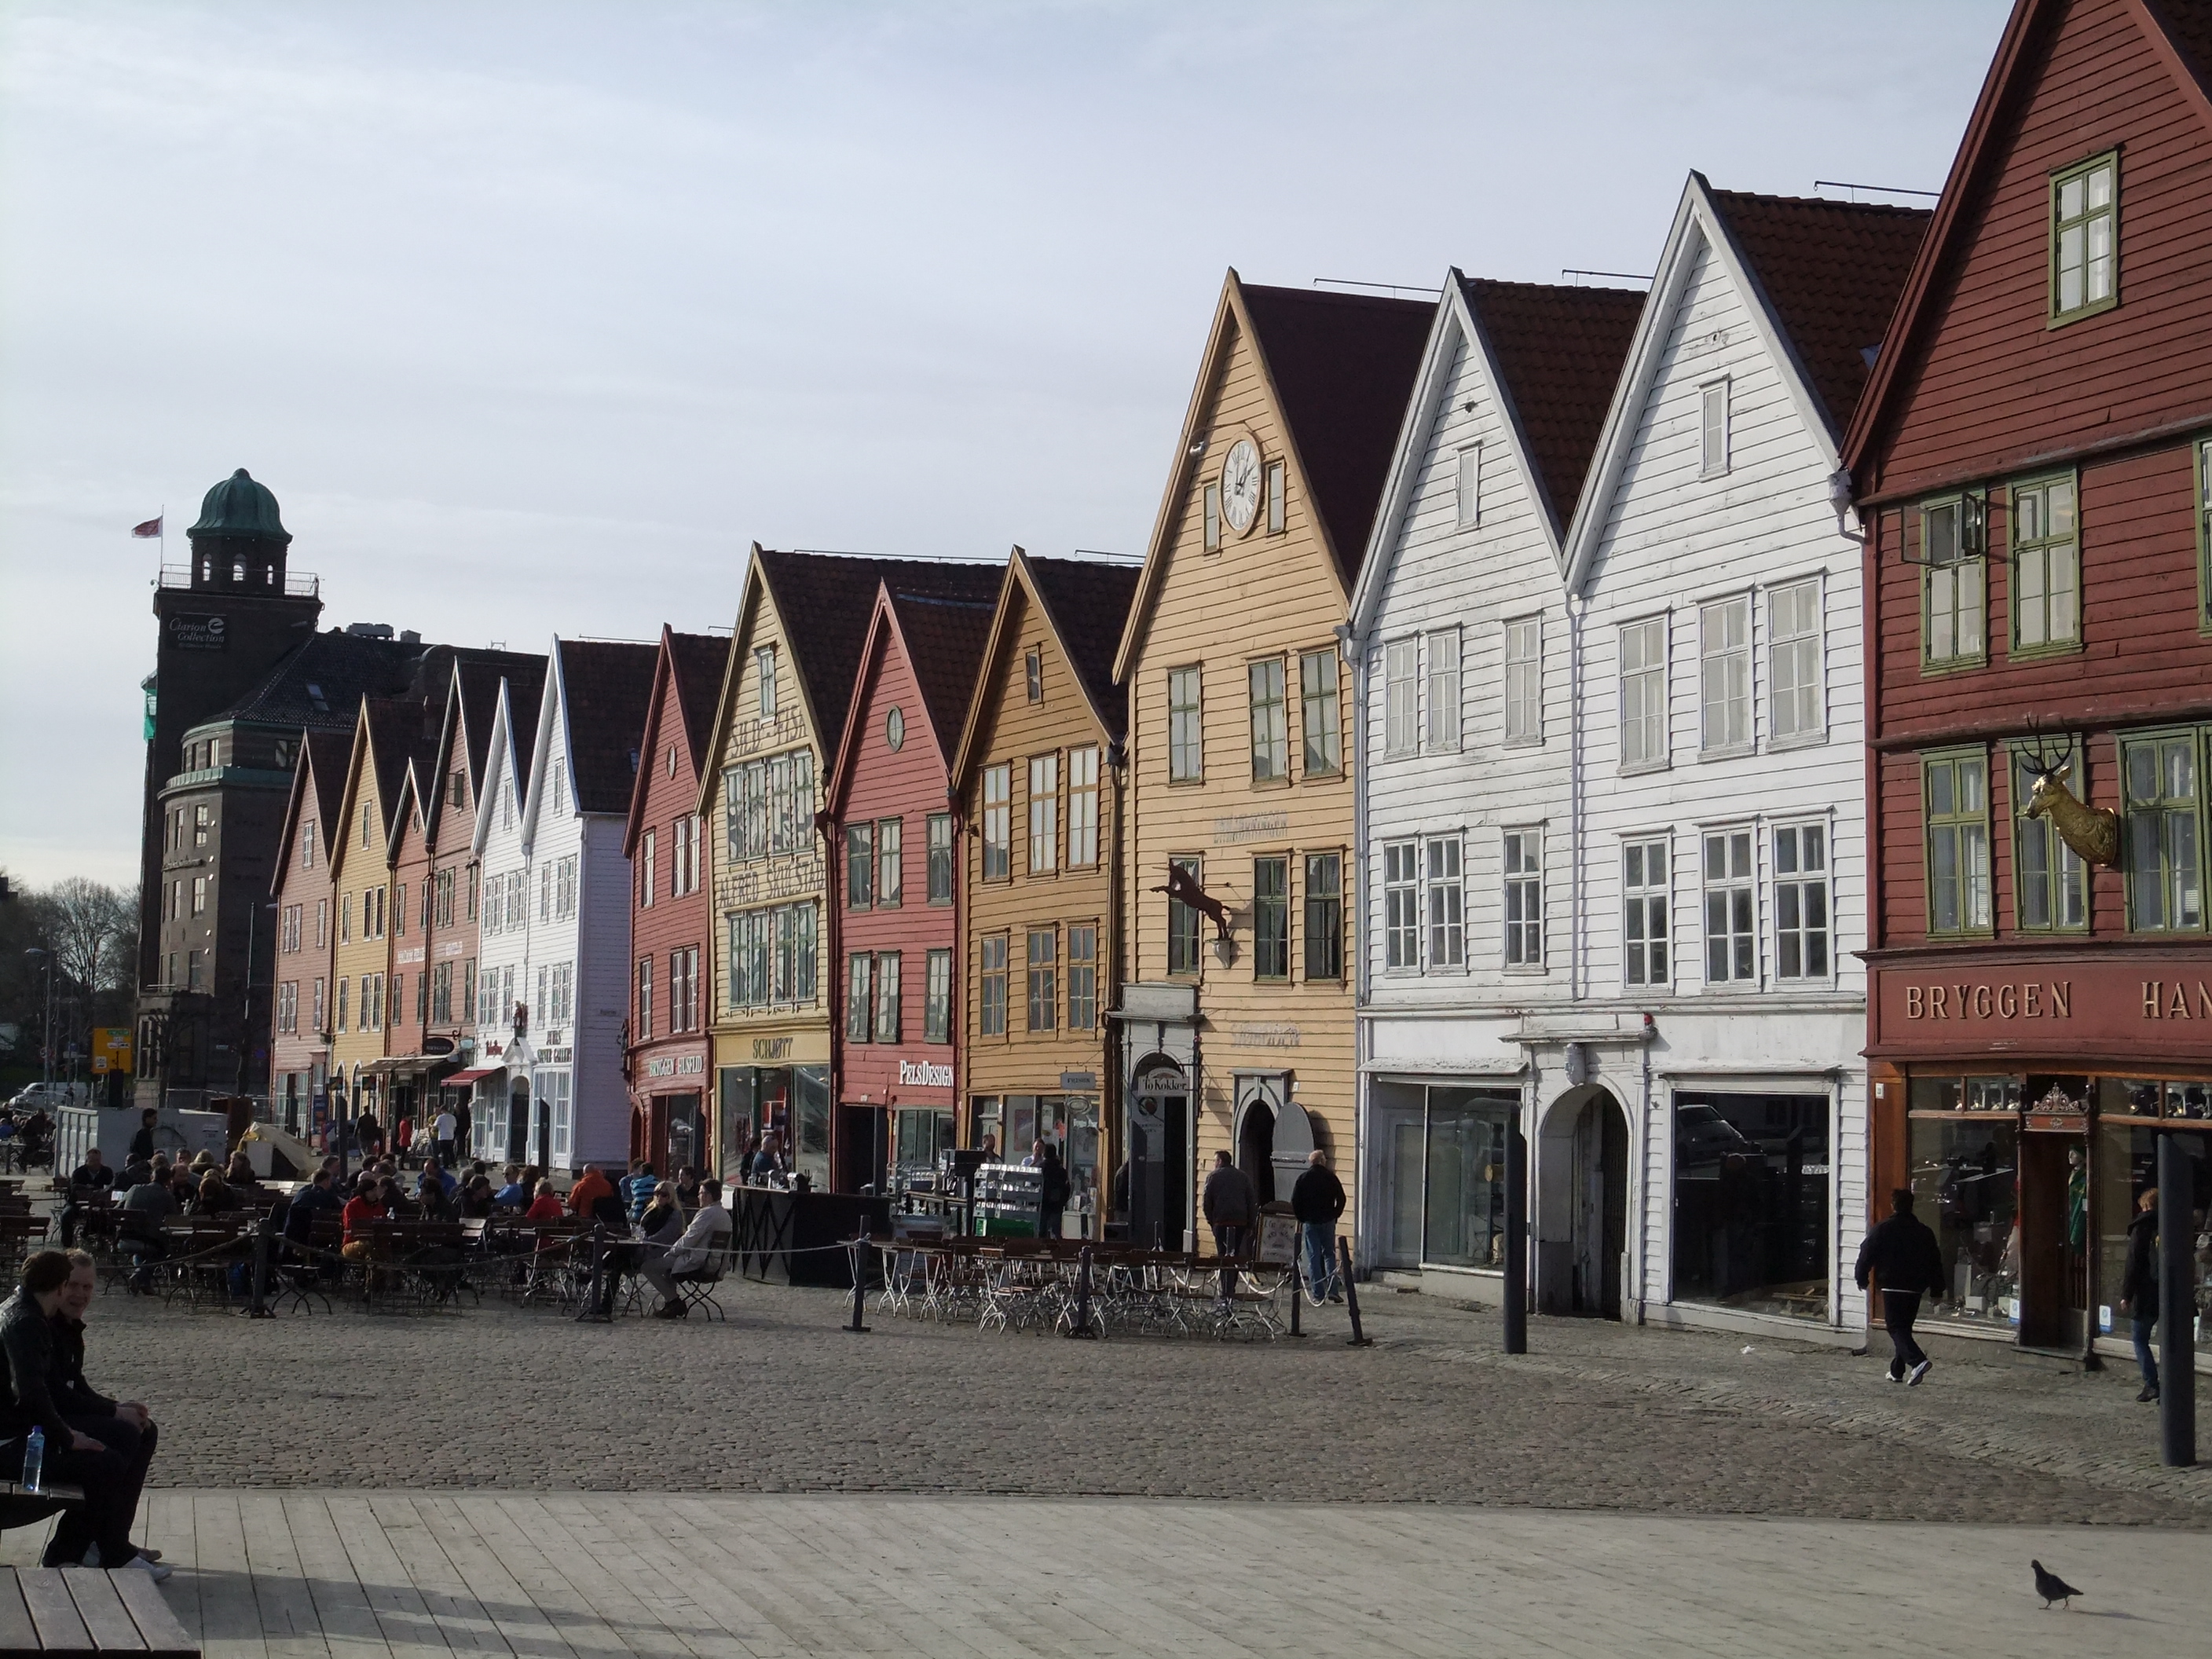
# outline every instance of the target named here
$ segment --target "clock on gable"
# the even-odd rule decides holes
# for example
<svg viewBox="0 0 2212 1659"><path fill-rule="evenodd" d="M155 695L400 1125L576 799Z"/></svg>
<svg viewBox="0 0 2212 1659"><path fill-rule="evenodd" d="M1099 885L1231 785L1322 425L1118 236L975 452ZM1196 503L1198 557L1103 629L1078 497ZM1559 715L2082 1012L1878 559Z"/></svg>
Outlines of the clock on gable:
<svg viewBox="0 0 2212 1659"><path fill-rule="evenodd" d="M1240 536L1249 532L1258 518L1262 487L1262 473L1257 446L1249 438L1240 438L1230 447L1223 461L1220 486L1223 514L1231 529Z"/></svg>

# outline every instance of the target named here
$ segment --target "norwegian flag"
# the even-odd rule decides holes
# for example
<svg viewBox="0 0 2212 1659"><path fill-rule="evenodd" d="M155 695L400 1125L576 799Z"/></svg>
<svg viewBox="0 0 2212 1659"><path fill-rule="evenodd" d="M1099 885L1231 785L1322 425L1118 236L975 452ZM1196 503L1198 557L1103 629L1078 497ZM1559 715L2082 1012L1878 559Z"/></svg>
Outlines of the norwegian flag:
<svg viewBox="0 0 2212 1659"><path fill-rule="evenodd" d="M163 515L157 515L155 519L142 522L133 526L131 532L132 537L139 538L155 538L161 536L163 528Z"/></svg>

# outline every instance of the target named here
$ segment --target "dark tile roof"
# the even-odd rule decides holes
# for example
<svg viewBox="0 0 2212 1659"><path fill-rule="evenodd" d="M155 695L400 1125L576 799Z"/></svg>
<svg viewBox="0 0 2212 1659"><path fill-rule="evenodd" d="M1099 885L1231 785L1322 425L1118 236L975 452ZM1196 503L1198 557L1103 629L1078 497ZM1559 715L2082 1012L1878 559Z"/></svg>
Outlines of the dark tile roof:
<svg viewBox="0 0 2212 1659"><path fill-rule="evenodd" d="M946 768L950 768L962 733L995 612L995 595L957 597L938 591L915 592L888 582L885 586ZM964 568L981 573L989 567L972 566Z"/></svg>
<svg viewBox="0 0 2212 1659"><path fill-rule="evenodd" d="M1027 561L1054 629L1116 741L1126 734L1126 693L1114 679L1113 666L1119 641L1142 574L1141 566L1084 560L1032 557Z"/></svg>
<svg viewBox="0 0 2212 1659"><path fill-rule="evenodd" d="M652 644L562 640L559 644L562 678L567 702L568 738L578 810L589 812L627 813L635 776L635 759L648 709L659 647Z"/></svg>
<svg viewBox="0 0 2212 1659"><path fill-rule="evenodd" d="M1826 413L1832 435L1840 439L1869 381L1875 353L1885 337L1932 213L1924 210L1712 190L1712 199L1794 349Z"/></svg>
<svg viewBox="0 0 2212 1659"><path fill-rule="evenodd" d="M410 698L369 698L363 704L367 720L370 760L374 769L376 786L383 811L384 828L388 837L398 823L404 783L412 764L434 756L435 732L426 739L422 735L423 705Z"/></svg>
<svg viewBox="0 0 2212 1659"><path fill-rule="evenodd" d="M1243 285L1242 296L1295 441L1308 484L1340 561L1347 586L1356 580L1407 405L1435 316L1434 304L1327 291Z"/></svg>
<svg viewBox="0 0 2212 1659"><path fill-rule="evenodd" d="M2212 91L2212 0L2148 0L2149 9L2161 20L2185 64L2202 87Z"/></svg>
<svg viewBox="0 0 2212 1659"><path fill-rule="evenodd" d="M516 706L516 720L522 729L533 731L547 664L544 655L507 653L464 653L456 664L456 679L467 761L472 784L480 790L483 781L501 682L506 680Z"/></svg>
<svg viewBox="0 0 2212 1659"><path fill-rule="evenodd" d="M676 681L676 696L681 709L690 758L696 772L702 764L732 641L726 636L670 632L667 636Z"/></svg>
<svg viewBox="0 0 2212 1659"><path fill-rule="evenodd" d="M352 731L364 696L394 696L404 692L422 669L425 656L445 648L351 635L336 629L311 635L258 685L216 719L269 723L319 730Z"/></svg>
<svg viewBox="0 0 2212 1659"><path fill-rule="evenodd" d="M343 806L343 794L349 767L352 732L323 728L305 732L304 762L311 767L313 799L309 808L316 814L321 854L326 862L339 830L337 819Z"/></svg>
<svg viewBox="0 0 2212 1659"><path fill-rule="evenodd" d="M965 598L981 589L994 599L1004 566L878 558L865 556L762 550L758 553L761 569L781 618L794 662L822 727L824 752L834 754L841 745L878 586L893 580L904 591Z"/></svg>
<svg viewBox="0 0 2212 1659"><path fill-rule="evenodd" d="M1462 291L1489 346L1528 447L1529 462L1555 525L1563 529L1571 519L1646 298L1643 290L1523 283L1462 277Z"/></svg>

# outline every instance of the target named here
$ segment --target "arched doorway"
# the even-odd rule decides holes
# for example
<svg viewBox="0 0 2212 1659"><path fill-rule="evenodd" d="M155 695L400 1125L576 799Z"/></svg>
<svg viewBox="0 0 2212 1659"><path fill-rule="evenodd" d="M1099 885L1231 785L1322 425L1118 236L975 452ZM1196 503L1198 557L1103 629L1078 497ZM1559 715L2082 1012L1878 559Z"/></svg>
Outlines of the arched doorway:
<svg viewBox="0 0 2212 1659"><path fill-rule="evenodd" d="M1313 1122L1303 1107L1292 1097L1292 1085L1288 1073L1239 1075L1236 1083L1235 1160L1239 1169L1252 1181L1260 1202L1286 1201L1316 1144Z"/></svg>
<svg viewBox="0 0 2212 1659"><path fill-rule="evenodd" d="M1570 1089L1543 1115L1535 1152L1534 1273L1538 1310L1555 1314L1582 1314L1618 1319L1621 1314L1623 1259L1626 1249L1629 1134L1626 1114L1611 1094L1598 1085Z"/></svg>

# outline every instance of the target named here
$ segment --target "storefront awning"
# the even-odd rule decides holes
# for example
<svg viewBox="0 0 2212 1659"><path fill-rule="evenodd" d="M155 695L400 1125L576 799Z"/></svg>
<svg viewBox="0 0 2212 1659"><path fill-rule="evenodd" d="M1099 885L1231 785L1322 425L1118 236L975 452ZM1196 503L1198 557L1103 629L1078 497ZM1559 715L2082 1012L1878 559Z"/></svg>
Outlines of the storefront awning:
<svg viewBox="0 0 2212 1659"><path fill-rule="evenodd" d="M358 1075L368 1076L434 1073L442 1067L450 1067L457 1063L453 1054L413 1054L387 1057L366 1063L360 1068Z"/></svg>
<svg viewBox="0 0 2212 1659"><path fill-rule="evenodd" d="M503 1074L506 1069L502 1065L490 1065L459 1071L442 1079L443 1084L448 1086L471 1085L483 1078Z"/></svg>

